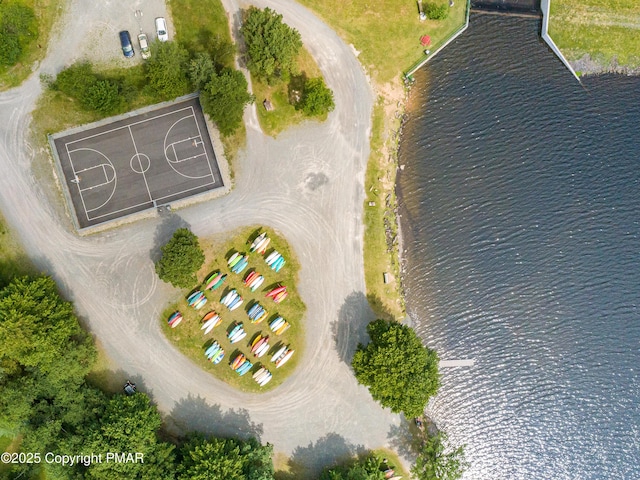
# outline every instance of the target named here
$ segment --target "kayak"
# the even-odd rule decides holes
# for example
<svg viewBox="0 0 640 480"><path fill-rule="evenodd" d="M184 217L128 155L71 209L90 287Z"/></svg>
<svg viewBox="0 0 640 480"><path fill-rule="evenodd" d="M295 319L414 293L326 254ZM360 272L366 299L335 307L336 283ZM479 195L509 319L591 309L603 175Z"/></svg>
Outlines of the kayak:
<svg viewBox="0 0 640 480"><path fill-rule="evenodd" d="M234 270L234 273L239 274L241 274L248 265L248 261L247 260L243 260L245 261L241 261L238 265L237 264Z"/></svg>
<svg viewBox="0 0 640 480"><path fill-rule="evenodd" d="M171 325L176 322L178 322L179 323L182 319L182 314L178 311L176 311L170 316L168 320L168 324Z"/></svg>
<svg viewBox="0 0 640 480"><path fill-rule="evenodd" d="M264 255L269 244L271 239L270 238L266 238L263 242L256 250L259 254Z"/></svg>
<svg viewBox="0 0 640 480"><path fill-rule="evenodd" d="M220 278L211 288L212 292L213 291L217 290L220 286L222 286L227 276L226 274L225 274L220 277Z"/></svg>
<svg viewBox="0 0 640 480"><path fill-rule="evenodd" d="M270 323L270 328L272 331L276 331L285 321L282 317L278 317Z"/></svg>
<svg viewBox="0 0 640 480"><path fill-rule="evenodd" d="M253 365L250 361L246 361L241 367L237 369L237 373L241 376L242 376L248 372L253 366Z"/></svg>
<svg viewBox="0 0 640 480"><path fill-rule="evenodd" d="M259 358L266 354L270 347L269 348L268 340L260 346L255 352L255 356Z"/></svg>
<svg viewBox="0 0 640 480"><path fill-rule="evenodd" d="M245 354L239 353L233 361L231 365L232 370L236 370L244 361L246 357L243 355Z"/></svg>
<svg viewBox="0 0 640 480"><path fill-rule="evenodd" d="M231 266L231 265L240 255L240 253L239 252L235 252L228 260L228 265Z"/></svg>
<svg viewBox="0 0 640 480"><path fill-rule="evenodd" d="M207 302L208 301L206 297L204 295L194 306L195 309L198 310L202 308Z"/></svg>
<svg viewBox="0 0 640 480"><path fill-rule="evenodd" d="M242 297L241 297L238 295L236 295L234 299L228 304L229 309L233 308L238 302L242 301Z"/></svg>
<svg viewBox="0 0 640 480"><path fill-rule="evenodd" d="M285 290L276 295L273 299L275 303L279 303L284 300L287 296L288 294L286 290Z"/></svg>
<svg viewBox="0 0 640 480"><path fill-rule="evenodd" d="M205 356L209 357L211 356L220 349L220 346L216 340L214 343L205 350Z"/></svg>
<svg viewBox="0 0 640 480"><path fill-rule="evenodd" d="M252 375L253 378L257 380L259 377L267 371L266 367L263 366Z"/></svg>
<svg viewBox="0 0 640 480"><path fill-rule="evenodd" d="M277 360L288 350L288 346L282 346L271 358L271 362L275 362Z"/></svg>
<svg viewBox="0 0 640 480"><path fill-rule="evenodd" d="M253 252L257 250L262 243L266 237L266 232L263 232L253 241L250 248L250 252Z"/></svg>
<svg viewBox="0 0 640 480"><path fill-rule="evenodd" d="M290 326L290 324L289 323L285 321L275 332L276 335L282 335Z"/></svg>
<svg viewBox="0 0 640 480"><path fill-rule="evenodd" d="M197 292L192 293L187 299L189 306L193 306L196 303L204 296L203 292L199 291L195 291Z"/></svg>
<svg viewBox="0 0 640 480"><path fill-rule="evenodd" d="M232 255L233 260L230 260L229 267L232 268L244 258L243 255L242 255L238 253L236 257L234 253L235 258L234 259Z"/></svg>
<svg viewBox="0 0 640 480"><path fill-rule="evenodd" d="M237 343L238 342L245 338L247 334L246 333L243 329L239 334L235 334L237 335L232 339L230 341L231 344Z"/></svg>
<svg viewBox="0 0 640 480"><path fill-rule="evenodd" d="M254 313L260 308L260 304L256 302L248 311L247 313L250 318L253 313Z"/></svg>
<svg viewBox="0 0 640 480"><path fill-rule="evenodd" d="M282 257L282 260L274 269L276 273L278 273L284 265L286 263L284 259Z"/></svg>
<svg viewBox="0 0 640 480"><path fill-rule="evenodd" d="M258 273L254 270L248 274L243 283L247 286L258 276Z"/></svg>
<svg viewBox="0 0 640 480"><path fill-rule="evenodd" d="M266 297L274 297L280 293L284 291L286 291L287 286L281 286L273 289L266 294Z"/></svg>
<svg viewBox="0 0 640 480"><path fill-rule="evenodd" d="M264 379L259 382L259 386L261 387L267 384L272 378L272 374L270 372Z"/></svg>
<svg viewBox="0 0 640 480"><path fill-rule="evenodd" d="M282 357L276 361L276 368L278 368L284 365L292 356L294 352L294 350L288 350L286 354Z"/></svg>
<svg viewBox="0 0 640 480"><path fill-rule="evenodd" d="M243 328L242 323L241 323L237 325L228 333L228 338L231 339L239 330Z"/></svg>
<svg viewBox="0 0 640 480"><path fill-rule="evenodd" d="M229 291L220 301L222 305L228 306L238 295L235 289L230 291Z"/></svg>
<svg viewBox="0 0 640 480"><path fill-rule="evenodd" d="M268 315L268 313L267 311L263 309L261 313L256 316L252 321L253 324L258 324L262 322Z"/></svg>
<svg viewBox="0 0 640 480"><path fill-rule="evenodd" d="M261 337L261 335L257 335L259 336L254 341L252 345L251 352L251 353L255 353L265 342L268 342L268 337Z"/></svg>
<svg viewBox="0 0 640 480"><path fill-rule="evenodd" d="M276 251L274 250L272 253L265 258L265 262L269 265L279 257L281 255Z"/></svg>
<svg viewBox="0 0 640 480"><path fill-rule="evenodd" d="M212 363L217 364L218 364L221 362L225 355L225 351L222 349L220 349L218 353L213 357L211 359Z"/></svg>
<svg viewBox="0 0 640 480"><path fill-rule="evenodd" d="M264 278L263 276L259 276L252 284L250 288L251 292L255 292L263 283L264 282Z"/></svg>
<svg viewBox="0 0 640 480"><path fill-rule="evenodd" d="M213 274L206 280L204 289L207 290L212 289L212 288L220 279L223 275L223 274L219 272Z"/></svg>
<svg viewBox="0 0 640 480"><path fill-rule="evenodd" d="M203 325L204 332L205 336L207 334L214 328L221 324L222 320L219 315L216 315L216 316L207 322L207 324Z"/></svg>
<svg viewBox="0 0 640 480"><path fill-rule="evenodd" d="M243 304L243 300L242 298L238 296L237 299L238 300L234 302L232 306L229 307L229 310L232 311L238 308Z"/></svg>

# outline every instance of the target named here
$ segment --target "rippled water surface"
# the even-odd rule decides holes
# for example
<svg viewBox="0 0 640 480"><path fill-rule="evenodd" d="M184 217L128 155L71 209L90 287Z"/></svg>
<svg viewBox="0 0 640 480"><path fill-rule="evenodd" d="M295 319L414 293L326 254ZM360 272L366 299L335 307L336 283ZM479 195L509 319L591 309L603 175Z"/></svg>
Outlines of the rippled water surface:
<svg viewBox="0 0 640 480"><path fill-rule="evenodd" d="M640 317L640 79L615 76L588 78L581 87L539 39L538 21L504 16L474 15L469 30L418 75L401 144L400 163L406 166L399 178L409 312L421 336L446 359L474 358L475 367L443 370L443 387L428 411L456 443L467 443L467 457L471 464L465 479L640 479Z"/></svg>

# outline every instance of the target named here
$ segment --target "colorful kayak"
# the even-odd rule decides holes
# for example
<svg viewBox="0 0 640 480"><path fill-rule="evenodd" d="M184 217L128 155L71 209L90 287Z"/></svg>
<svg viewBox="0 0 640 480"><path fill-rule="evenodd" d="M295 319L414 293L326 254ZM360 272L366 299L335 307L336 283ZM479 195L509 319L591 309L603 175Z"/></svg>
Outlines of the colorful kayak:
<svg viewBox="0 0 640 480"><path fill-rule="evenodd" d="M264 338L262 336L261 334L258 334L251 343L252 350L253 352L253 347Z"/></svg>
<svg viewBox="0 0 640 480"><path fill-rule="evenodd" d="M255 356L259 358L263 356L263 355L267 353L270 347L267 339L267 341L260 346L255 352Z"/></svg>
<svg viewBox="0 0 640 480"><path fill-rule="evenodd" d="M273 320L270 324L270 329L275 332L285 321L282 317L277 317L277 318Z"/></svg>
<svg viewBox="0 0 640 480"><path fill-rule="evenodd" d="M289 323L285 321L275 332L276 335L282 335L290 326L290 324Z"/></svg>
<svg viewBox="0 0 640 480"><path fill-rule="evenodd" d="M231 269L245 258L244 255L240 254L238 254L238 256L233 259L229 264L229 266Z"/></svg>
<svg viewBox="0 0 640 480"><path fill-rule="evenodd" d="M247 333L243 330L239 333L241 334L236 334L236 336L232 339L230 341L231 344L234 344L239 342L244 339L247 335Z"/></svg>
<svg viewBox="0 0 640 480"><path fill-rule="evenodd" d="M255 292L263 283L264 282L264 278L263 276L259 276L252 284L250 288L251 292Z"/></svg>
<svg viewBox="0 0 640 480"><path fill-rule="evenodd" d="M253 318L252 321L253 324L258 324L262 322L268 315L268 311L267 311L263 309L260 313Z"/></svg>
<svg viewBox="0 0 640 480"><path fill-rule="evenodd" d="M285 364L292 356L294 352L294 350L288 350L286 354L276 361L276 368L279 368Z"/></svg>
<svg viewBox="0 0 640 480"><path fill-rule="evenodd" d="M242 297L240 295L236 295L234 299L228 304L229 309L231 310L237 303L242 301Z"/></svg>
<svg viewBox="0 0 640 480"><path fill-rule="evenodd" d="M222 320L220 316L216 315L202 325L201 329L203 329L205 335L207 334L214 328L221 324Z"/></svg>
<svg viewBox="0 0 640 480"><path fill-rule="evenodd" d="M247 315L251 318L254 313L256 312L261 308L259 303L256 302L253 306L250 307L247 313Z"/></svg>
<svg viewBox="0 0 640 480"><path fill-rule="evenodd" d="M254 380L259 384L261 384L265 379L270 377L271 375L271 373L267 370L265 369L262 371L259 370L260 373L261 374L256 377L254 377Z"/></svg>
<svg viewBox="0 0 640 480"><path fill-rule="evenodd" d="M260 275L254 270L253 270L246 276L243 283L246 286L250 285L253 280Z"/></svg>
<svg viewBox="0 0 640 480"><path fill-rule="evenodd" d="M182 320L182 314L178 311L176 311L169 317L168 322L169 326L173 328L179 324Z"/></svg>
<svg viewBox="0 0 640 480"><path fill-rule="evenodd" d="M228 266L232 266L232 263L235 264L234 262L241 256L239 252L235 252L228 260Z"/></svg>
<svg viewBox="0 0 640 480"><path fill-rule="evenodd" d="M254 285L262 279L263 279L263 276L259 275L257 275L246 285L250 287L251 288L253 288Z"/></svg>
<svg viewBox="0 0 640 480"><path fill-rule="evenodd" d="M259 254L264 255L268 246L269 246L271 238L266 238L263 242L256 250Z"/></svg>
<svg viewBox="0 0 640 480"><path fill-rule="evenodd" d="M243 299L240 297L238 297L238 301L234 302L233 305L229 307L229 310L232 311L240 307L243 303Z"/></svg>
<svg viewBox="0 0 640 480"><path fill-rule="evenodd" d="M238 324L228 333L228 338L231 339L239 330L243 328L243 327L242 323Z"/></svg>
<svg viewBox="0 0 640 480"><path fill-rule="evenodd" d="M227 277L227 275L225 274L220 277L220 278L211 288L212 291L214 291L221 287L224 283L224 282Z"/></svg>
<svg viewBox="0 0 640 480"><path fill-rule="evenodd" d="M202 291L197 291L193 293L187 298L187 299L189 306L192 306L198 302L204 295Z"/></svg>
<svg viewBox="0 0 640 480"><path fill-rule="evenodd" d="M274 268L275 272L278 273L285 264L286 263L284 259L282 258L281 262Z"/></svg>
<svg viewBox="0 0 640 480"><path fill-rule="evenodd" d="M217 352L220 348L220 346L217 341L214 341L212 345L208 347L205 351L205 355L209 358Z"/></svg>
<svg viewBox="0 0 640 480"><path fill-rule="evenodd" d="M288 292L285 290L276 295L273 299L275 303L279 303L283 301L288 296Z"/></svg>
<svg viewBox="0 0 640 480"><path fill-rule="evenodd" d="M265 239L267 234L266 232L263 232L253 241L250 248L250 252L252 252L256 251Z"/></svg>
<svg viewBox="0 0 640 480"><path fill-rule="evenodd" d="M233 273L240 274L241 274L244 269L248 266L248 260L246 257L242 257L244 258L238 262L232 269Z"/></svg>
<svg viewBox="0 0 640 480"><path fill-rule="evenodd" d="M207 302L208 301L206 297L204 296L202 296L200 300L193 305L194 309L198 310L202 308Z"/></svg>
<svg viewBox="0 0 640 480"><path fill-rule="evenodd" d="M253 366L253 365L250 361L246 361L239 369L238 367L237 373L241 376L242 376L248 372Z"/></svg>
<svg viewBox="0 0 640 480"><path fill-rule="evenodd" d="M234 332L233 333L233 334L229 336L230 343L235 343L237 338L242 335L244 334L246 337L246 334L241 324L240 327L240 328Z"/></svg>
<svg viewBox="0 0 640 480"><path fill-rule="evenodd" d="M213 274L206 280L204 290L208 290L212 289L214 285L218 282L223 275L222 273L218 272Z"/></svg>
<svg viewBox="0 0 640 480"><path fill-rule="evenodd" d="M274 250L272 253L265 258L265 263L266 261L267 265L271 265L276 259L280 257L280 254L276 251Z"/></svg>
<svg viewBox="0 0 640 480"><path fill-rule="evenodd" d="M244 355L245 354L239 353L233 361L232 360L231 367L234 371L235 370L244 362L246 358Z"/></svg>
<svg viewBox="0 0 640 480"><path fill-rule="evenodd" d="M228 306L238 295L235 289L230 291L225 295L221 298L220 303L226 306Z"/></svg>
<svg viewBox="0 0 640 480"><path fill-rule="evenodd" d="M288 349L288 346L284 345L286 346L282 346L271 358L271 362L274 362L284 355Z"/></svg>
<svg viewBox="0 0 640 480"><path fill-rule="evenodd" d="M287 286L281 286L273 289L266 294L266 297L270 297L273 298L280 293L284 291L286 291Z"/></svg>
<svg viewBox="0 0 640 480"><path fill-rule="evenodd" d="M256 338L258 339L257 343L254 339L254 344L252 344L251 353L254 353L267 342L268 342L269 337L261 337L260 335Z"/></svg>
<svg viewBox="0 0 640 480"><path fill-rule="evenodd" d="M225 353L224 349L220 349L217 354L213 357L211 359L212 363L217 364L218 364L221 362L225 355Z"/></svg>

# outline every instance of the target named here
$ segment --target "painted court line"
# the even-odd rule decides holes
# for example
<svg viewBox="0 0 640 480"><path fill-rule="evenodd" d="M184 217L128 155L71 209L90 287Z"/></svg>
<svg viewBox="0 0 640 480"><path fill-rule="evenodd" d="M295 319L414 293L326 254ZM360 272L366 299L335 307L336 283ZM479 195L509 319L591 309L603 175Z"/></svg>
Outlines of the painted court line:
<svg viewBox="0 0 640 480"><path fill-rule="evenodd" d="M140 163L141 170L141 174L143 178L150 201L153 201L153 197L150 191L144 171L142 168L142 164L139 159L140 157L134 137L130 126L128 128L129 132L134 148L136 156L136 157Z"/></svg>

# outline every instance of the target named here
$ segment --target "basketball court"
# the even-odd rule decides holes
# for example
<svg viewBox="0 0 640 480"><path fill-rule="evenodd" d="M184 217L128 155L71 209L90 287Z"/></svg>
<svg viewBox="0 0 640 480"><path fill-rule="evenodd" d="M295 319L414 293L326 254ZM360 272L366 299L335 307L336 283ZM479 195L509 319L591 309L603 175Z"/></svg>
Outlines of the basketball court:
<svg viewBox="0 0 640 480"><path fill-rule="evenodd" d="M68 192L68 196L80 229L91 227L212 190L223 187L221 175L198 98L194 97L163 107L110 122L91 125L53 135L51 139Z"/></svg>

